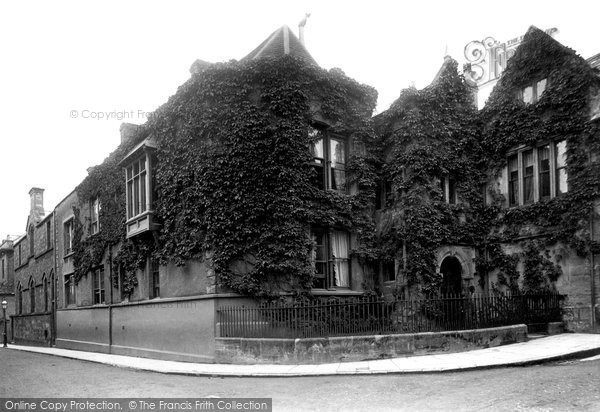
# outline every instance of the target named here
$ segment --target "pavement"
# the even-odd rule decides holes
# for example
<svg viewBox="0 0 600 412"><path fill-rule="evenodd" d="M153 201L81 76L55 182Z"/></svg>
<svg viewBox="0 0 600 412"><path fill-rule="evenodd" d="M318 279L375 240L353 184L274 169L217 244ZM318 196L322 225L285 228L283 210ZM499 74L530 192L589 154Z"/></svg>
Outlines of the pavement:
<svg viewBox="0 0 600 412"><path fill-rule="evenodd" d="M39 353L127 368L161 373L200 376L271 377L323 376L338 375L351 375L443 372L526 365L571 358L582 358L600 354L600 335L569 333L537 338L526 342L464 352L413 356L354 362L343 362L319 364L290 364L286 365L268 364L259 364L249 365L179 362L55 348L9 345L9 349ZM587 359L592 360L600 357L596 356Z"/></svg>

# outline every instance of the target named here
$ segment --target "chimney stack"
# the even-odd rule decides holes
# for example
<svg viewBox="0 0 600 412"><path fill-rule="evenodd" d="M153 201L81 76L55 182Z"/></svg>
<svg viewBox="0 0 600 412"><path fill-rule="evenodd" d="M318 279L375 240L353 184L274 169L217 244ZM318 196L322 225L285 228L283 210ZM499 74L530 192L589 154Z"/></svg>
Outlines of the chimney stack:
<svg viewBox="0 0 600 412"><path fill-rule="evenodd" d="M304 33L304 27L306 24L307 20L310 16L311 15L310 13L306 13L305 16L300 22L298 26L299 30L299 40L302 45L305 46Z"/></svg>
<svg viewBox="0 0 600 412"><path fill-rule="evenodd" d="M121 144L124 144L129 142L132 140L140 126L135 124L129 123L125 123L125 122L120 125Z"/></svg>
<svg viewBox="0 0 600 412"><path fill-rule="evenodd" d="M33 218L35 222L39 222L45 215L43 203L43 197L44 189L40 188L32 187L29 192L30 198L30 214Z"/></svg>

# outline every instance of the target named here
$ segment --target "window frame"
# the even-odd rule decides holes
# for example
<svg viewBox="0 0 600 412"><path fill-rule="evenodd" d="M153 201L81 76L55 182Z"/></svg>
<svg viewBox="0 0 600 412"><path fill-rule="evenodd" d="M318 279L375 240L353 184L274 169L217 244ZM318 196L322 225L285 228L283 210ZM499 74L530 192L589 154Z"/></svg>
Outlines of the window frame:
<svg viewBox="0 0 600 412"><path fill-rule="evenodd" d="M149 289L149 297L152 299L156 298L160 298L160 266L158 262L150 261L150 271L149 282L150 282Z"/></svg>
<svg viewBox="0 0 600 412"><path fill-rule="evenodd" d="M519 97L522 102L527 105L534 104L538 102L547 89L549 83L547 78L542 78L532 83L527 85L521 89L520 89L519 93ZM525 101L525 91L531 87L531 101ZM541 92L539 91L541 82L544 82Z"/></svg>
<svg viewBox="0 0 600 412"><path fill-rule="evenodd" d="M33 278L30 278L29 287L30 307L30 313L32 314L36 313L36 308L35 289L36 287L35 282Z"/></svg>
<svg viewBox="0 0 600 412"><path fill-rule="evenodd" d="M314 279L318 279L321 284L317 287L313 286L311 290L351 290L353 281L352 270L351 245L352 241L350 232L344 229L315 226L310 229L311 240L316 243L311 252L312 254L311 259L314 270ZM347 254L345 257L335 257L334 248L334 238L336 233L345 235ZM336 267L346 264L347 275L347 279L339 278L341 285L336 284ZM321 259L317 260L318 255L316 247L322 247L322 254ZM322 268L322 273L317 273L318 263ZM347 282L347 285L342 284Z"/></svg>
<svg viewBox="0 0 600 412"><path fill-rule="evenodd" d="M91 284L92 290L92 299L93 305L101 305L106 304L106 292L104 270L104 266L100 266L92 270Z"/></svg>
<svg viewBox="0 0 600 412"><path fill-rule="evenodd" d="M100 232L101 229L99 217L101 208L99 197L96 197L91 200L89 205L90 209L90 235L94 235Z"/></svg>
<svg viewBox="0 0 600 412"><path fill-rule="evenodd" d="M19 282L16 289L17 293L17 314L21 315L22 313L23 315L23 298L22 294L23 292L21 283Z"/></svg>
<svg viewBox="0 0 600 412"><path fill-rule="evenodd" d="M550 200L562 194L559 190L559 170L568 170L566 159L567 146L568 144L566 139L557 139L559 140L545 141L533 146L521 146L508 152L506 156L507 163L503 170L504 177L502 180L507 182L503 189L506 200L507 207L517 207ZM565 149L565 166L557 167L557 157L558 146L564 141ZM541 176L547 173L550 185L549 196L542 196ZM546 147L548 151L548 164L549 170L542 170L540 160L540 153ZM531 162L532 174L525 175L525 162L524 155L531 152L532 158ZM525 199L526 179L531 179L532 185L532 199ZM514 193L519 195L515 202L513 202L512 195L514 188L514 184L518 185ZM516 158L517 170L511 169L511 161ZM516 173L516 180L511 178L511 170ZM568 173L565 173L568 181ZM564 193L568 192L568 182L567 189Z"/></svg>
<svg viewBox="0 0 600 412"><path fill-rule="evenodd" d="M76 298L77 291L76 284L74 277L74 274L70 274L64 275L64 288L65 292L64 307L75 306L77 301Z"/></svg>
<svg viewBox="0 0 600 412"><path fill-rule="evenodd" d="M48 298L49 294L48 287L48 280L45 274L44 274L42 278L43 295L44 299L44 312L48 312Z"/></svg>
<svg viewBox="0 0 600 412"><path fill-rule="evenodd" d="M456 178L453 176L443 176L439 178L439 187L442 193L442 201L448 204L455 205L459 203L456 186Z"/></svg>
<svg viewBox="0 0 600 412"><path fill-rule="evenodd" d="M45 225L46 239L46 250L50 250L52 247L52 235L51 220L47 220Z"/></svg>
<svg viewBox="0 0 600 412"><path fill-rule="evenodd" d="M73 252L74 225L74 216L71 216L63 221L63 254L65 257L71 255Z"/></svg>
<svg viewBox="0 0 600 412"><path fill-rule="evenodd" d="M350 148L349 139L339 134L331 133L327 129L316 126L310 128L309 133L310 137L317 140L311 143L311 152L312 158L311 165L315 168L322 168L322 172L317 171L317 180L314 181L318 183L318 177L322 176L322 182L319 183L319 189L324 190L330 190L339 193L348 193L349 189L347 175L347 168ZM343 162L336 162L334 157L333 142L340 142L343 148ZM344 183L342 188L336 187L336 171L343 173L343 177ZM320 153L316 148L319 141L321 148ZM316 155L321 153L322 157Z"/></svg>

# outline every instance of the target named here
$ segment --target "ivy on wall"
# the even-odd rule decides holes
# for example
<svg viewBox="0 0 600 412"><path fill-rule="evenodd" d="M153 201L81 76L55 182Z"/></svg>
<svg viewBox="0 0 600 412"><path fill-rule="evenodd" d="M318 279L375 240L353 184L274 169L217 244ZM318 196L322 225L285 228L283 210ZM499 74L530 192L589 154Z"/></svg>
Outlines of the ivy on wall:
<svg viewBox="0 0 600 412"><path fill-rule="evenodd" d="M445 244L471 244L483 235L483 228L477 226L478 221L472 215L482 204L482 186L483 176L473 161L478 154L477 109L473 106L472 91L457 71L457 62L447 60L434 83L422 90L410 89L405 90L391 108L377 119L378 130L382 138L381 144L384 149L382 156L381 179L392 182L392 204L384 213L379 227L381 252L386 260L394 259L405 241L407 256L406 272L401 274L405 279L408 287L419 285L425 293L438 289L441 280L437 272L435 257L436 249ZM453 178L458 184L457 190L460 201L456 204L445 203L441 183L447 178Z"/></svg>
<svg viewBox="0 0 600 412"><path fill-rule="evenodd" d="M419 285L424 293L438 289L440 281L434 253L441 245L470 245L478 248L477 269L481 279L496 271L499 284L514 289L548 288L560 274L558 263L547 250L560 241L583 255L600 247L589 240L586 226L592 199L598 196L600 166L588 153L600 153L598 126L587 121L588 93L598 82L587 63L537 29L529 30L482 113L474 107L472 90L457 71L456 62L447 61L435 82L424 90L406 89L389 110L375 118L377 133L373 130L371 115L376 103L376 91L345 76L338 68L326 71L289 57L207 65L182 86L154 115L132 140L120 146L79 185L74 253L77 280L103 261L110 246L117 250L112 266L122 269L122 288L130 294L137 285L136 270L142 267L148 258L183 265L191 259L204 259L208 251L220 287L245 294L268 297L282 290L307 290L312 282L310 225L352 230L358 241L353 253L363 265L396 258L404 245L407 252L407 270L401 274L410 286ZM507 209L502 195L490 184L506 165L506 152L517 145L531 145L560 138L568 140L569 192L548 201ZM156 193L156 218L161 227L157 234L125 240L125 199L122 170L119 162L130 149L148 135L157 142ZM347 167L349 182L359 190L348 195L313 187L309 128L316 122L327 125L329 131L348 137L352 148ZM534 80L548 78L548 87L537 104L525 105L518 97L518 91ZM375 225L373 209L378 180L392 182L391 202ZM101 202L100 232L90 237L86 203L97 197ZM444 201L439 179L454 178L459 202L451 205ZM520 244L522 253L505 254L501 244ZM519 261L527 274L519 278ZM522 240L534 233L536 242Z"/></svg>
<svg viewBox="0 0 600 412"><path fill-rule="evenodd" d="M561 274L559 262L550 260L549 250L559 242L571 248L582 258L599 246L589 238L589 221L593 199L598 197L600 186L600 165L592 154L598 152L598 125L589 121L589 94L600 87L598 78L587 63L573 51L563 46L538 29L532 27L525 36L482 112L482 147L486 155L483 160L490 179L494 179L507 164L507 151L520 145L534 146L548 142L567 140L568 192L551 199L503 210L501 203L504 199L492 189L495 201L489 208L495 217L489 224L493 229L488 238L490 242L519 244L522 250L518 255L523 263L523 276L520 287L526 290L547 289ZM547 88L536 103L525 104L519 94L522 89L542 79L547 79ZM486 268L505 268L506 257L500 252L489 255ZM515 287L514 273L510 273L508 282L503 276L499 277L499 283ZM535 241L525 239L534 235Z"/></svg>
<svg viewBox="0 0 600 412"><path fill-rule="evenodd" d="M538 29L532 28L524 38L482 112L477 113L471 104L469 87L456 71L456 64L447 64L435 82L424 90L406 89L391 108L377 119L378 130L388 154L382 156L381 178L392 181L394 204L385 211L380 226L381 252L389 258L397 257L404 241L407 249L407 271L403 274L409 286L419 285L424 292L437 290L441 281L434 254L442 244L469 245L478 249L476 265L482 287L490 273L496 273L498 283L514 291L548 289L561 273L559 263L550 259L550 249L560 242L572 248L582 257L599 246L589 239L589 219L592 199L597 198L600 185L599 163L589 153L598 153L598 126L589 122L589 92L599 88L597 77L585 61ZM506 153L521 144L531 146L563 139L568 141L568 158L569 191L553 199L519 207L506 208L506 200L493 183L507 164ZM524 87L544 78L548 79L547 89L536 104L524 104L519 93ZM455 206L443 202L438 183L445 175L456 178L459 204ZM517 245L520 252L506 253L501 245Z"/></svg>
<svg viewBox="0 0 600 412"><path fill-rule="evenodd" d="M81 276L101 261L103 252L109 245L121 245L113 263L128 273L123 286L129 291L135 287L135 272L150 255L163 263L173 262L181 266L191 259L203 259L206 251L212 251L212 264L221 286L238 292L257 296L269 295L286 288L309 288L313 273L309 255L313 245L307 231L309 225L321 225L356 230L361 240L357 255L368 260L372 254L369 244L373 224L369 209L375 185L366 150L356 150L349 160L350 179L362 189L355 195L319 190L311 184L312 171L308 129L316 119L326 123L330 131L349 137L354 146L363 147L374 140L370 118L376 102L376 91L347 78L339 69L326 71L290 57L278 59L213 64L193 75L145 125L143 135L151 135L158 145L155 175L157 198L156 217L161 226L158 236L125 241L124 220L125 206L122 172L118 162L133 144L114 153L101 165L93 169L78 189L79 198L85 203L97 196L102 206L100 217L101 232L78 241L76 257L77 273Z"/></svg>

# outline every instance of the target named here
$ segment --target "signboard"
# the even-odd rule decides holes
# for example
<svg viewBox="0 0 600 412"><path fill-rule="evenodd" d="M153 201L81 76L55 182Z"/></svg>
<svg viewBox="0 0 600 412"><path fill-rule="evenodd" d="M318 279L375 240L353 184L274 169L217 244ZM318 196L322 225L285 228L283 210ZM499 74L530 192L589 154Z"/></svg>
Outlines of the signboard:
<svg viewBox="0 0 600 412"><path fill-rule="evenodd" d="M522 42L524 35L499 44L493 37L487 37L480 41L472 41L465 46L464 51L464 55L468 62L465 68L465 75L476 84L479 86L489 82L497 80L506 67L507 62L514 54L518 45ZM555 27L544 31L551 36L558 31Z"/></svg>

